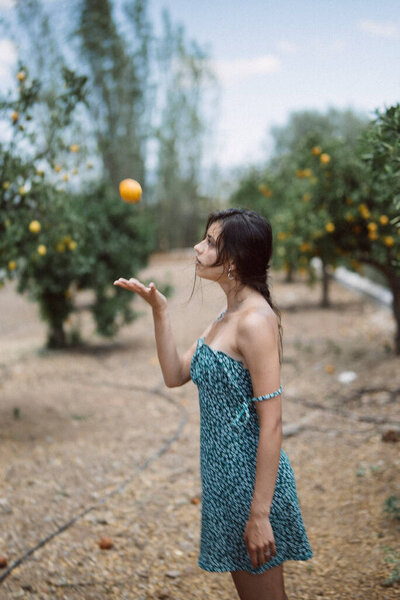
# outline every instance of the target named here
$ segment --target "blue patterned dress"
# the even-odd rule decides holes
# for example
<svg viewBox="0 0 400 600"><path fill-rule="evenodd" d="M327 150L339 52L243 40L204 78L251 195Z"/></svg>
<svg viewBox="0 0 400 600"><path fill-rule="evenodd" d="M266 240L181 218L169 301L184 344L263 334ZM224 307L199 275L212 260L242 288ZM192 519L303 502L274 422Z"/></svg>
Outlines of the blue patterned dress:
<svg viewBox="0 0 400 600"><path fill-rule="evenodd" d="M213 349L204 342L204 338L199 338L191 363L190 373L193 382L198 386L200 411L200 465L202 488L201 538L198 565L206 571L221 572L244 570L253 573L260 573L287 560L307 560L313 556L302 518L297 493L294 473L286 452L281 448L280 461L270 513L270 521L275 539L276 555L255 570L252 565L243 537L250 510L254 488L259 428L257 412L254 403L281 394L282 386L274 393L254 398L250 373L242 363L222 351Z"/></svg>

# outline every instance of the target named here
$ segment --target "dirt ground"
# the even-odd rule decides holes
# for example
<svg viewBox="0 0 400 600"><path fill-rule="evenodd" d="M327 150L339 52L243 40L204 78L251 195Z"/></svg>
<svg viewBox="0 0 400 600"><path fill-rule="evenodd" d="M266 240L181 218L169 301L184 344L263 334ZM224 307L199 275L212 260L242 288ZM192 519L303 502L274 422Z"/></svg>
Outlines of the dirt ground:
<svg viewBox="0 0 400 600"><path fill-rule="evenodd" d="M84 334L90 345L84 350L44 352L45 326L38 318L36 306L17 294L10 283L0 293L0 555L7 557L9 567L38 543L43 543L13 570L0 585L0 599L23 598L42 599L233 600L237 597L230 573L208 573L197 567L201 508L201 494L199 466L199 418L197 388L192 382L172 390L165 386L157 358L151 309L140 297L133 300L142 317L122 329L115 340L104 340L94 335L90 316L80 315ZM284 428L283 445L294 468L303 517L314 555L310 561L284 563L286 587L290 600L393 600L399 597L400 583L390 587L382 585L396 566L385 561L390 550L400 564L400 522L383 511L385 499L400 494L400 443L382 441L382 432L400 428L400 359L391 352L395 324L391 312L332 282L330 309L319 309L320 287L309 288L303 279L287 285L282 273L271 273L272 294L282 313L284 356L281 375ZM225 306L224 294L217 284L200 281L190 302L194 271L192 250L155 255L138 277L175 285L175 292L169 301L171 323L178 351L185 351ZM357 376L351 383L340 383L339 374L352 370ZM108 536L114 545L109 550L100 549L98 541Z"/></svg>

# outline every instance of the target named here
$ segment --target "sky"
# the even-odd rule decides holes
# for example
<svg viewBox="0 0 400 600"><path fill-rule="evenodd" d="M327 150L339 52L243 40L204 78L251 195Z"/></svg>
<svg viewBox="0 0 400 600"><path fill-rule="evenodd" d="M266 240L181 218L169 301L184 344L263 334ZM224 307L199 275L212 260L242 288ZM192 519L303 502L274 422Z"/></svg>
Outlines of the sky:
<svg viewBox="0 0 400 600"><path fill-rule="evenodd" d="M220 92L214 131L214 141L207 150L207 162L218 164L223 169L265 161L272 150L271 126L285 124L291 112L306 109L325 110L330 107L347 108L363 112L372 118L374 109L400 102L400 0L200 0L149 0L150 14L154 23L159 23L162 9L168 8L173 21L184 24L187 38L194 39L209 52L212 65L220 79ZM6 36L0 39L0 78L4 81L16 58L16 51ZM12 10L13 0L0 0L0 15ZM65 0L46 0L46 4L56 7Z"/></svg>
<svg viewBox="0 0 400 600"><path fill-rule="evenodd" d="M234 166L263 160L272 149L272 140L268 133L272 125L284 125L290 112L310 108L323 111L331 106L362 111L372 118L374 109L400 102L400 0L273 0L152 0L152 12L156 19L163 7L167 7L174 19L183 23L189 36L208 48L221 81L220 102L217 137L218 162L222 166Z"/></svg>

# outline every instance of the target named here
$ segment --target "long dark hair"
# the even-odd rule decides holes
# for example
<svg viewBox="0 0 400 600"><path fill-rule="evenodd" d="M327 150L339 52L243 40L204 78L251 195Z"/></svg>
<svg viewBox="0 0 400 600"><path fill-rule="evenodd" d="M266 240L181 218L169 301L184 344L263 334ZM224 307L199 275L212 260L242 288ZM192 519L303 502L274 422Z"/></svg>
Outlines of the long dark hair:
<svg viewBox="0 0 400 600"><path fill-rule="evenodd" d="M235 273L239 284L246 285L258 291L266 300L277 316L279 332L279 360L281 365L283 354L283 346L282 342L283 330L281 323L281 314L277 306L273 303L268 283L268 272L273 249L273 236L271 224L266 218L251 210L240 208L229 208L224 210L214 211L208 217L203 238L204 239L211 224L217 221L221 223L221 232L216 241L217 253L217 259L213 266L223 265L225 271L230 259L235 263Z"/></svg>

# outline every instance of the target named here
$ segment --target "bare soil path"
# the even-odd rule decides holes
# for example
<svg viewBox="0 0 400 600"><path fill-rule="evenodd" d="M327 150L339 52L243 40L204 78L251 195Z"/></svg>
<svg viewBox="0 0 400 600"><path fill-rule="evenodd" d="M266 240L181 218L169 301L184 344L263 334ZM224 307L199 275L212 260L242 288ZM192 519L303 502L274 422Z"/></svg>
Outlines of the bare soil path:
<svg viewBox="0 0 400 600"><path fill-rule="evenodd" d="M143 316L122 330L117 339L104 341L93 334L89 316L83 315L83 330L90 347L83 350L50 353L42 350L46 332L34 305L15 293L12 284L0 291L0 554L8 558L8 566L46 537L51 538L12 571L0 586L0 600L16 598L86 600L119 599L232 600L237 596L229 574L206 573L197 566L201 504L201 495L199 465L199 420L197 390L192 381L180 388L169 389L164 385L156 354L151 309L138 297L134 303ZM393 600L399 597L400 584L388 588L382 585L394 568L384 560L390 547L400 562L400 523L381 511L387 497L400 494L400 443L383 442L382 432L400 428L400 359L390 352L395 324L389 311L332 282L332 309L319 309L320 286L309 288L301 278L287 285L281 273L272 273L272 294L282 313L285 352L282 373L285 447L294 468L302 512L315 557L307 562L285 562L286 589L290 600ZM217 285L204 281L188 304L193 282L193 252L183 251L154 255L138 278L173 283L176 291L169 301L171 320L178 351L184 352L225 305L223 293ZM340 383L339 373L352 370L357 376L351 383ZM114 544L110 550L101 550L97 541L108 536Z"/></svg>

